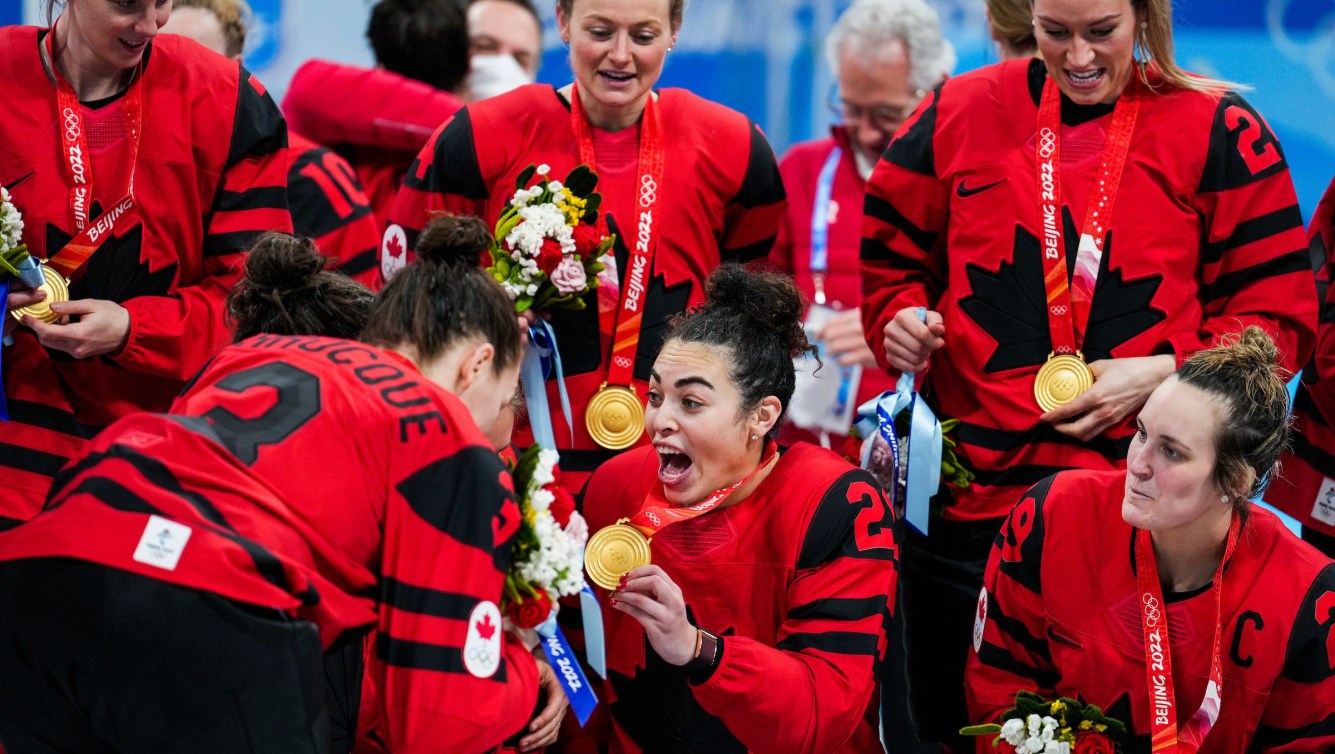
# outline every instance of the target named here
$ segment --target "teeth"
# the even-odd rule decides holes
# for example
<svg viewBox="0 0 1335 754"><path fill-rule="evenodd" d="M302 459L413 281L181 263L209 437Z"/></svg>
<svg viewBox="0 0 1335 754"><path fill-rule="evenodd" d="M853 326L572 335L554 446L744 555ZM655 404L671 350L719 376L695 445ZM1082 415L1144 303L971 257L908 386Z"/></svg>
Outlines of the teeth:
<svg viewBox="0 0 1335 754"><path fill-rule="evenodd" d="M1101 71L1092 71L1094 72L1082 73L1068 72L1068 74L1073 80L1084 82L1091 81L1097 78L1101 73Z"/></svg>

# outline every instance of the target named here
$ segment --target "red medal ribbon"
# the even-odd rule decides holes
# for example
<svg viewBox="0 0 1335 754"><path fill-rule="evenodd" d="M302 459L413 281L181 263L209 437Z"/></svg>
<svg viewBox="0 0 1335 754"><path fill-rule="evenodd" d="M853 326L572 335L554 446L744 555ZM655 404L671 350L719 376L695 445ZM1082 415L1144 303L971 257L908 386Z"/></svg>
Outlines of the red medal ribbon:
<svg viewBox="0 0 1335 754"><path fill-rule="evenodd" d="M661 484L656 485L646 498L645 508L628 520L628 524L650 538L669 525L701 516L721 506L737 490L746 484L773 461L778 451L777 444L768 440L760 464L743 478L730 486L716 491L700 503L687 507L676 506L667 501L662 491Z"/></svg>
<svg viewBox="0 0 1335 754"><path fill-rule="evenodd" d="M1097 176L1084 221L1073 275L1068 285L1062 207L1060 152L1060 90L1051 75L1046 80L1040 101L1036 145L1039 222L1048 314L1053 351L1057 354L1075 354L1083 341L1104 245L1106 228L1114 205L1140 104L1138 76L1134 71L1127 88L1116 104Z"/></svg>
<svg viewBox="0 0 1335 754"><path fill-rule="evenodd" d="M646 101L642 117L639 150L636 212L637 216L628 267L623 276L622 295L612 332L612 347L606 379L608 385L631 387L634 361L639 339L645 299L658 237L655 224L660 190L663 184L665 151L655 99L651 94ZM577 84L572 84L571 103L571 122L578 144L581 162L596 170L592 128L580 102Z"/></svg>
<svg viewBox="0 0 1335 754"><path fill-rule="evenodd" d="M93 173L82 107L72 86L61 76L55 62L54 46L55 28L55 24L43 41L57 87L57 101L63 152L71 181L69 205L77 235L55 254L49 254L45 262L68 279L73 277L107 238L134 216L133 184L142 127L143 64L142 59L125 97L124 107L128 118L131 141L131 167L125 195L107 208L98 219L90 224L88 216L93 195Z"/></svg>
<svg viewBox="0 0 1335 754"><path fill-rule="evenodd" d="M1151 535L1148 530L1138 530L1136 544L1137 580L1141 598L1152 737L1152 751L1173 754L1195 754L1218 718L1222 700L1221 636L1222 632L1222 574L1234 551L1240 535L1241 519L1234 513L1230 526L1224 556L1212 579L1212 585L1216 614L1209 681L1200 707L1194 715L1179 728L1176 714L1177 702L1175 694L1167 620L1167 610L1159 580Z"/></svg>

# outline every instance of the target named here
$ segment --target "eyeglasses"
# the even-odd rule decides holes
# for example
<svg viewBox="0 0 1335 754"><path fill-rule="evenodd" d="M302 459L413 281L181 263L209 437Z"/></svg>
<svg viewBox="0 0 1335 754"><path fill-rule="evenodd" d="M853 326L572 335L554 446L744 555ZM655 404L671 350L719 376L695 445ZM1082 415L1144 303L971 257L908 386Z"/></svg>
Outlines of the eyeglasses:
<svg viewBox="0 0 1335 754"><path fill-rule="evenodd" d="M867 107L850 103L840 98L837 88L831 88L829 106L834 115L844 122L856 122L865 123L883 132L894 133L910 116L926 93L922 90L916 90L907 104L898 107L885 105L872 107Z"/></svg>

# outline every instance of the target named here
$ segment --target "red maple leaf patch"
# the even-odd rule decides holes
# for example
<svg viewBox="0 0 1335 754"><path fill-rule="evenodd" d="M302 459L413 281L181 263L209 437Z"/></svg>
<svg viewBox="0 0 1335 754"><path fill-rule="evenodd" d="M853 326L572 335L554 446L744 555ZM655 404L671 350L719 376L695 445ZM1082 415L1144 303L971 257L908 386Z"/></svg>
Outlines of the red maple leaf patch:
<svg viewBox="0 0 1335 754"><path fill-rule="evenodd" d="M482 616L484 617L475 624L479 636L484 640L490 640L495 633L496 627L491 620L490 614Z"/></svg>
<svg viewBox="0 0 1335 754"><path fill-rule="evenodd" d="M402 257L405 251L403 241L397 236L391 236L386 242L386 249L389 255L397 259Z"/></svg>

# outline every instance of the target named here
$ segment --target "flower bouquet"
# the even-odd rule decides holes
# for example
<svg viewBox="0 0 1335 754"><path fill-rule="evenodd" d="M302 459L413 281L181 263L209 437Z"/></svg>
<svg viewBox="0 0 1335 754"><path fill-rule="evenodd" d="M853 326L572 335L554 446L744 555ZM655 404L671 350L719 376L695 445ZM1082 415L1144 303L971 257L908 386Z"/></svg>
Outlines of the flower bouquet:
<svg viewBox="0 0 1335 754"><path fill-rule="evenodd" d="M570 172L564 182L549 178L550 166L529 164L517 177L516 190L497 221L490 255L492 263L488 270L514 298L516 311L559 309L579 310L586 307L584 295L599 285L597 275L606 267L600 260L614 244L615 236L606 234L598 221L601 195L595 191L598 177L587 165L579 165ZM538 179L534 185L528 186L536 175Z"/></svg>
<svg viewBox="0 0 1335 754"><path fill-rule="evenodd" d="M505 577L502 610L513 625L519 628L538 628L557 610L556 602L560 597L579 594L583 586L583 554L588 535L588 525L576 510L571 493L559 484L558 453L534 445L519 455L511 471L521 514L520 527L513 547L510 567Z"/></svg>
<svg viewBox="0 0 1335 754"><path fill-rule="evenodd" d="M1001 724L980 725L963 728L960 734L978 736L999 734L993 742L994 749L1005 754L1113 754L1121 751L1119 741L1125 734L1125 724L1106 716L1099 707L1063 697L1051 702L1032 692L1021 691L1016 694L1015 706L1000 715Z"/></svg>
<svg viewBox="0 0 1335 754"><path fill-rule="evenodd" d="M22 276L25 269L36 268L35 264L28 261L30 256L26 246L21 240L24 224L20 214L13 204L7 190L0 185L0 275L5 274L16 277ZM40 271L37 277L38 285L40 285L41 277Z"/></svg>

